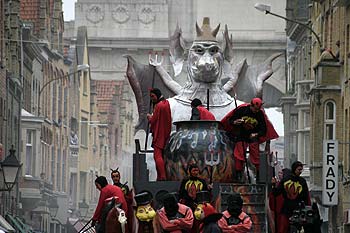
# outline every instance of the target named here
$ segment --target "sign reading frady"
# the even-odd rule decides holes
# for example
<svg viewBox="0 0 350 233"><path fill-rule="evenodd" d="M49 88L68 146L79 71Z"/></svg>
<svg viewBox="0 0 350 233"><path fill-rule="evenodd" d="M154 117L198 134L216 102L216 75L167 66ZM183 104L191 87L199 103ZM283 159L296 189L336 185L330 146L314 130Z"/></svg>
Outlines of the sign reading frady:
<svg viewBox="0 0 350 233"><path fill-rule="evenodd" d="M333 206L338 204L338 140L324 140L323 145L323 172L322 199L322 205Z"/></svg>

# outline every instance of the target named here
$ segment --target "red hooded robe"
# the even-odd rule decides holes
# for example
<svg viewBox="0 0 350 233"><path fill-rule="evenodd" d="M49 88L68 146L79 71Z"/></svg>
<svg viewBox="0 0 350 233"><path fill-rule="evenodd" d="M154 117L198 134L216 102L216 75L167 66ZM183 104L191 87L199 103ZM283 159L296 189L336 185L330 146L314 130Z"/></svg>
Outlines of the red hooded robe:
<svg viewBox="0 0 350 233"><path fill-rule="evenodd" d="M250 154L249 158L258 171L260 162L259 157L259 144L272 139L278 138L278 135L274 128L272 124L269 120L263 109L261 109L263 117L264 117L266 126L266 134L258 138L258 142L253 142L249 143L249 147ZM236 162L235 167L237 171L243 171L244 152L248 145L248 143L239 140L236 144L234 152L235 162ZM229 134L233 135L237 135L236 129L234 124L229 121L233 117L237 110L243 107L249 106L251 104L243 104L239 106L227 114L221 121L223 125L224 130L226 130Z"/></svg>
<svg viewBox="0 0 350 233"><path fill-rule="evenodd" d="M214 115L208 110L205 107L199 106L196 108L199 110L200 114L200 120L216 120Z"/></svg>
<svg viewBox="0 0 350 233"><path fill-rule="evenodd" d="M275 130L272 124L269 120L264 110L262 108L261 110L263 113L265 119L266 127L266 135L261 137L259 137L259 143L262 143L268 140L270 140L278 138L279 136ZM235 126L229 121L232 116L234 115L236 110L242 107L248 106L251 104L247 103L245 104L243 104L234 109L230 112L221 120L224 130L230 133L234 134L235 128Z"/></svg>
<svg viewBox="0 0 350 233"><path fill-rule="evenodd" d="M164 148L169 139L171 130L171 113L170 106L168 100L164 99L163 99L156 104L151 119L149 120L150 124L150 128L152 133L153 139L152 144L153 148L155 146L161 149L165 149Z"/></svg>

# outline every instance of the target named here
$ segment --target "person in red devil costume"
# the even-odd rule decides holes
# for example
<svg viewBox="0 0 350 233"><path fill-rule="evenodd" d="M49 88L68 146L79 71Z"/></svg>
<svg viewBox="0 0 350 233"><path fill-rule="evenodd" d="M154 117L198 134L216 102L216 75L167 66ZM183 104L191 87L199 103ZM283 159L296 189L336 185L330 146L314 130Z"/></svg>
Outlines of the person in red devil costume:
<svg viewBox="0 0 350 233"><path fill-rule="evenodd" d="M100 194L97 206L95 210L95 212L92 218L92 224L93 228L96 224L96 222L99 223L97 227L97 228L101 228L101 224L105 219L101 218L102 211L105 206L105 200L112 197L118 197L118 202L121 203L121 209L123 209L127 214L127 204L125 200L123 191L118 187L113 185L108 184L106 177L102 176L100 176L95 179L95 184L96 188L100 191ZM99 232L98 229L97 232Z"/></svg>
<svg viewBox="0 0 350 233"><path fill-rule="evenodd" d="M192 227L194 218L192 210L188 206L178 203L176 198L174 194L170 193L165 194L162 200L164 207L158 210L155 219L155 224L158 232L179 233L191 232Z"/></svg>
<svg viewBox="0 0 350 233"><path fill-rule="evenodd" d="M236 172L238 181L241 181L244 168L245 156L245 151L249 145L249 156L250 160L255 167L257 176L258 176L259 172L260 159L259 158L259 144L267 141L267 145L265 149L268 154L269 152L269 141L278 137L278 135L262 108L263 103L260 98L253 98L249 104L242 104L227 114L221 121L223 128L227 131L229 135L235 142L234 155Z"/></svg>
<svg viewBox="0 0 350 233"><path fill-rule="evenodd" d="M299 161L297 161L292 164L291 169L291 175L283 178L279 183L277 187L276 184L277 182L274 176L271 181L272 185L272 191L275 196L282 194L284 199L283 205L281 211L278 224L281 227L278 227L278 233L286 233L290 232L289 225L289 219L292 215L294 210L296 210L306 205L311 205L310 195L309 192L306 180L300 176L303 170L303 164Z"/></svg>
<svg viewBox="0 0 350 233"><path fill-rule="evenodd" d="M216 120L214 115L208 110L204 107L203 106L201 100L200 100L196 98L194 99L193 99L191 103L192 113L190 120Z"/></svg>
<svg viewBox="0 0 350 233"><path fill-rule="evenodd" d="M234 192L228 196L226 200L227 204L227 208L228 209L223 212L223 216L218 222L219 227L221 228L223 233L241 233L250 232L252 227L252 222L250 218L246 213L242 211L243 201L240 194L235 192Z"/></svg>
<svg viewBox="0 0 350 233"><path fill-rule="evenodd" d="M272 191L269 194L269 206L272 213L271 219L273 222L271 224L276 232L275 233L283 231L282 229L286 226L283 225L279 223L282 222L284 217L282 217L281 212L283 206L284 200L282 193L278 195L275 196ZM277 182L275 186L278 186L282 179L285 178L289 177L291 174L291 170L288 168L284 168L278 172Z"/></svg>
<svg viewBox="0 0 350 233"><path fill-rule="evenodd" d="M171 112L169 102L162 95L161 91L156 88L150 89L150 98L154 105L153 115L147 113L147 117L150 124L150 128L153 136L152 146L154 149L154 158L156 166L157 174L157 181L166 180L166 175L164 162L163 157L163 151L170 137L171 127Z"/></svg>

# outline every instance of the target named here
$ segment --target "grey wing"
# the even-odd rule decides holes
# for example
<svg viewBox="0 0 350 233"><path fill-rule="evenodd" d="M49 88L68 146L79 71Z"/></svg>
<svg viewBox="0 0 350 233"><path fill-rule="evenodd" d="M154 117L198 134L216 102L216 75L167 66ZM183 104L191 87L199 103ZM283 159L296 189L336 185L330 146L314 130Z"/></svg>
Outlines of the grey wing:
<svg viewBox="0 0 350 233"><path fill-rule="evenodd" d="M238 78L237 82L233 88L236 95L238 99L244 102L250 102L251 98L257 97L262 98L263 96L264 82L273 74L272 63L275 59L281 55L281 53L275 53L265 60L263 63L255 65L247 66L243 69L241 71ZM268 103L266 103L266 106L271 105Z"/></svg>
<svg viewBox="0 0 350 233"><path fill-rule="evenodd" d="M134 93L137 105L139 116L138 122L135 128L135 133L142 129L146 131L148 126L147 113L152 113L152 108L149 95L149 90L152 88L158 88L161 90L164 97L167 98L174 96L174 93L165 85L160 76L153 65L146 65L136 62L130 55L125 55L128 61L127 69L126 74L129 82Z"/></svg>

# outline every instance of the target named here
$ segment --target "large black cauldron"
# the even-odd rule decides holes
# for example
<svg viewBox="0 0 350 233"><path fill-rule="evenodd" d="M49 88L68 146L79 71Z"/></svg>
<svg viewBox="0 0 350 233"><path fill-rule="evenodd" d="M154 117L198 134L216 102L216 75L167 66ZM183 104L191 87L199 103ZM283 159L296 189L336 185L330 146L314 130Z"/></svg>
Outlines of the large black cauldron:
<svg viewBox="0 0 350 233"><path fill-rule="evenodd" d="M194 162L197 164L201 172L200 176L208 181L212 178L212 182L232 182L234 172L233 147L231 142L224 131L220 129L220 122L216 121L181 121L173 123L176 125L176 132L171 135L169 142L165 149L164 158L166 170L167 180L178 181L186 177L188 165Z"/></svg>

